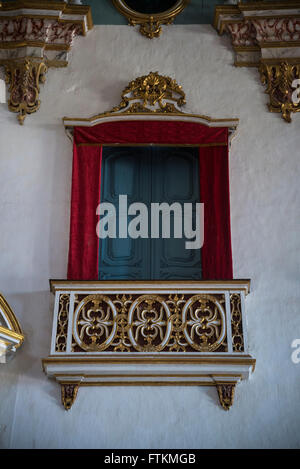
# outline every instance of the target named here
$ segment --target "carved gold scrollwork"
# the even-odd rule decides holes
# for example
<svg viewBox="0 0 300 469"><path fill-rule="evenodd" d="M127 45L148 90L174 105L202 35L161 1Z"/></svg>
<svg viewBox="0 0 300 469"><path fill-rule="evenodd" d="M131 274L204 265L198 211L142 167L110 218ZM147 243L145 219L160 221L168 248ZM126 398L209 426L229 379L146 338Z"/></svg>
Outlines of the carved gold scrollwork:
<svg viewBox="0 0 300 469"><path fill-rule="evenodd" d="M106 296L102 295L89 295L81 299L77 304L74 315L73 338L72 350L76 352L85 351L105 351L103 350L126 352L134 351L145 352L158 352L163 350L179 352L192 351L208 352L218 350L227 351L226 334L225 301L223 294L215 296L205 294L192 296L172 294L164 295L123 295Z"/></svg>
<svg viewBox="0 0 300 469"><path fill-rule="evenodd" d="M39 94L40 90L40 83L44 83L46 78L47 67L44 61L40 61L29 57L24 60L12 61L8 61L5 63L6 81L9 86L10 98L9 97L8 107L12 112L19 113L18 118L20 124L23 125L26 115L36 112L40 106Z"/></svg>
<svg viewBox="0 0 300 469"><path fill-rule="evenodd" d="M105 350L110 344L114 338L116 331L117 323L116 319L117 315L117 311L115 306L111 299L102 295L90 295L80 302L75 312L74 329L74 337L77 343L85 350L98 351Z"/></svg>
<svg viewBox="0 0 300 469"><path fill-rule="evenodd" d="M184 332L184 325L182 321L182 316L181 312L182 308L186 302L186 300L183 295L178 296L177 294L173 295L170 295L166 303L167 303L171 313L170 321L172 322L172 329L168 346L170 352L182 352L186 351L188 344L184 337L183 330Z"/></svg>
<svg viewBox="0 0 300 469"><path fill-rule="evenodd" d="M161 297L153 295L143 295L132 304L129 313L128 320L129 324L128 335L131 342L136 350L141 351L162 351L169 339L171 330L170 315L170 311L166 302Z"/></svg>
<svg viewBox="0 0 300 469"><path fill-rule="evenodd" d="M151 39L155 38L160 36L162 30L160 22L154 20L153 16L150 16L148 22L145 22L140 25L140 29L141 34ZM134 26L134 24L133 20L129 23Z"/></svg>
<svg viewBox="0 0 300 469"><path fill-rule="evenodd" d="M179 107L183 106L186 102L184 93L181 86L173 79L167 76L158 75L158 72L150 72L148 75L137 78L129 83L122 93L122 100L120 104L113 108L111 112L118 112L120 111L133 113L138 112L164 112L169 113L176 112L180 112Z"/></svg>
<svg viewBox="0 0 300 469"><path fill-rule="evenodd" d="M226 337L226 323L225 314L221 302L217 301L212 295L196 295L189 299L189 300L185 305L182 312L183 323L185 324L184 330L184 334L187 341L193 348L199 351L213 351L219 347L224 341Z"/></svg>
<svg viewBox="0 0 300 469"><path fill-rule="evenodd" d="M232 338L232 344L234 352L244 352L244 346L243 331L242 322L241 299L240 294L230 294L231 316Z"/></svg>
<svg viewBox="0 0 300 469"><path fill-rule="evenodd" d="M65 352L66 350L67 339L68 325L69 310L70 302L70 298L68 294L61 294L59 300L59 307L57 321L57 331L56 335L55 348L56 352Z"/></svg>
<svg viewBox="0 0 300 469"><path fill-rule="evenodd" d="M217 384L217 388L220 402L224 410L229 410L233 403L235 391L236 384L230 383L223 383L221 384Z"/></svg>
<svg viewBox="0 0 300 469"><path fill-rule="evenodd" d="M62 403L65 409L66 410L70 410L77 396L79 386L76 382L75 384L71 383L61 383L61 397Z"/></svg>
<svg viewBox="0 0 300 469"><path fill-rule="evenodd" d="M260 70L261 81L266 87L266 93L268 93L270 98L269 109L272 112L282 113L282 116L285 121L289 123L291 122L291 113L300 112L300 104L293 103L292 95L295 90L292 86L293 81L300 78L300 64L295 64L286 62L282 62L278 64L273 64L261 63L259 70Z"/></svg>

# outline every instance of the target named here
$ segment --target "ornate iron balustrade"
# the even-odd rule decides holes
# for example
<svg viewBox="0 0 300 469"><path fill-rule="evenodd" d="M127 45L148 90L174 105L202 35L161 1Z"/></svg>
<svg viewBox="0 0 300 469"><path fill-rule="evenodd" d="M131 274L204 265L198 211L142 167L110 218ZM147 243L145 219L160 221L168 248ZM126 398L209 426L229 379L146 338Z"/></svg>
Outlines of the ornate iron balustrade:
<svg viewBox="0 0 300 469"><path fill-rule="evenodd" d="M47 375L56 379L61 385L63 406L69 410L74 401L79 386L98 385L216 385L221 404L226 411L232 404L236 384L242 379L247 379L255 367L255 360L247 353L247 343L245 313L245 297L249 291L250 280L216 281L182 281L112 282L100 281L81 282L54 280L50 285L55 297L51 352L50 356L43 360L43 368Z"/></svg>

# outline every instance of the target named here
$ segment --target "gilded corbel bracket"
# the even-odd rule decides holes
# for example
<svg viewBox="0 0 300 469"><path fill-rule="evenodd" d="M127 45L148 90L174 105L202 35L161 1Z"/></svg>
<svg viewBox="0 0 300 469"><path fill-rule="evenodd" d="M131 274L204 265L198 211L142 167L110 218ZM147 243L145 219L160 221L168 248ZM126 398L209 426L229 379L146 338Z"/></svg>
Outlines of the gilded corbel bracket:
<svg viewBox="0 0 300 469"><path fill-rule="evenodd" d="M236 385L235 383L218 383L217 386L216 384L220 403L224 410L228 411L231 407L233 404Z"/></svg>
<svg viewBox="0 0 300 469"><path fill-rule="evenodd" d="M271 112L281 113L284 120L289 123L291 122L291 114L300 111L299 95L295 89L295 80L300 78L300 42L299 38L300 18L299 2L286 0L279 3L271 2L239 3L235 5L216 6L214 25L220 34L227 32L231 36L232 44L235 54L235 66L242 67L258 67L262 84L266 86L266 93L270 95L268 107Z"/></svg>
<svg viewBox="0 0 300 469"><path fill-rule="evenodd" d="M189 0L174 0L174 5L170 8L164 11L158 13L146 14L141 11L134 10L127 4L126 0L112 0L112 2L115 7L127 20L130 26L134 26L138 25L140 26L139 30L142 35L150 39L152 39L160 36L162 31L162 25L168 25L172 24L177 15L182 12L189 2Z"/></svg>
<svg viewBox="0 0 300 469"><path fill-rule="evenodd" d="M18 119L20 124L23 125L26 115L36 112L40 106L39 94L40 90L40 83L44 83L46 79L47 66L43 60L40 61L32 58L28 58L18 61L9 61L5 64L6 82L9 86L8 90L10 94L8 102L8 107L10 111L18 113Z"/></svg>
<svg viewBox="0 0 300 469"><path fill-rule="evenodd" d="M72 406L76 399L78 391L79 385L78 383L60 383L61 385L61 400L64 407L66 411L70 410Z"/></svg>
<svg viewBox="0 0 300 469"><path fill-rule="evenodd" d="M5 68L6 81L10 95L8 102L9 110L18 114L18 122L22 125L27 114L31 114L37 111L40 106L39 96L41 83L45 83L48 67L66 67L68 63L68 56L75 39L78 35L85 35L93 26L90 7L86 6L70 4L60 1L55 2L35 0L19 0L11 3L0 3L0 65Z"/></svg>
<svg viewBox="0 0 300 469"><path fill-rule="evenodd" d="M295 92L295 87L293 87L294 80L300 79L300 63L296 64L285 62L281 62L276 64L261 63L259 69L262 83L266 86L266 93L268 93L270 98L269 109L272 112L281 113L284 120L289 123L291 122L291 113L295 113L300 111L300 101L298 104L294 102L292 97Z"/></svg>

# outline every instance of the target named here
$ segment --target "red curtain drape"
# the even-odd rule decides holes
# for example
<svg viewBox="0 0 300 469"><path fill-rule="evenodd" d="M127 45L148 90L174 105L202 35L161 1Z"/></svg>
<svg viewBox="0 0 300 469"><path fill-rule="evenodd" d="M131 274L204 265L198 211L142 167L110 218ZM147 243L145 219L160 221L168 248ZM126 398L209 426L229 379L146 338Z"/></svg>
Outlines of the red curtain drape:
<svg viewBox="0 0 300 469"><path fill-rule="evenodd" d="M69 254L68 267L68 279L79 280L94 280L98 278L98 266L99 240L96 234L96 227L98 219L96 212L97 207L100 202L101 170L102 152L102 146L92 147L78 147L74 142L72 184L71 207L70 232Z"/></svg>
<svg viewBox="0 0 300 469"><path fill-rule="evenodd" d="M216 147L199 147L200 198L201 202L204 203L204 244L201 252L202 270L202 279L208 279L231 280L233 276L231 242L230 217L229 180L228 155L228 146L224 146Z"/></svg>
<svg viewBox="0 0 300 469"><path fill-rule="evenodd" d="M143 121L139 120L135 121L119 121L99 124L92 127L76 127L74 132L75 144L103 144L118 143L122 144L133 143L190 144L200 144L223 143L227 146L227 141L228 129L221 127L208 127L199 123L178 121Z"/></svg>
<svg viewBox="0 0 300 469"><path fill-rule="evenodd" d="M228 129L221 127L208 127L202 124L192 122L172 121L119 121L99 124L92 127L74 127L74 146L70 238L68 272L68 279L79 280L98 280L99 242L96 233L97 218L96 210L100 200L102 144L132 144L136 143L147 144L188 144L199 145L200 186L201 200L204 204L205 225L204 230L204 244L202 248L202 279L232 279L232 263L230 229L229 179L228 172Z"/></svg>

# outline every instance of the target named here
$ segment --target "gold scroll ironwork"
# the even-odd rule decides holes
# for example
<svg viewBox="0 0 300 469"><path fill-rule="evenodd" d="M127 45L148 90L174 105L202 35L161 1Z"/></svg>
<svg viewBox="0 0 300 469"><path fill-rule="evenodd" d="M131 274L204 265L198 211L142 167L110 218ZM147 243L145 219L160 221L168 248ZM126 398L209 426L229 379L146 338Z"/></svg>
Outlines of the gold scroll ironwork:
<svg viewBox="0 0 300 469"><path fill-rule="evenodd" d="M72 345L72 352L102 351L125 352L151 352L170 351L179 352L184 351L211 352L216 351L223 352L227 351L225 300L224 294L179 295L168 294L136 295L128 294L107 296L99 294L85 296L81 295L76 295L77 306L74 313L74 321Z"/></svg>
<svg viewBox="0 0 300 469"><path fill-rule="evenodd" d="M62 294L59 298L59 307L57 321L57 328L55 346L55 352L65 352L66 350L67 339L68 325L69 310L70 300L70 296L67 294Z"/></svg>
<svg viewBox="0 0 300 469"><path fill-rule="evenodd" d="M243 333L242 320L241 299L241 295L236 293L230 295L231 317L232 339L232 346L234 352L244 352L244 342Z"/></svg>

